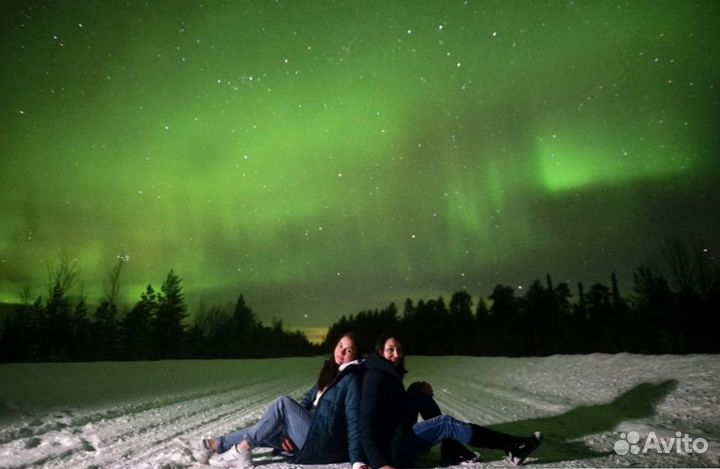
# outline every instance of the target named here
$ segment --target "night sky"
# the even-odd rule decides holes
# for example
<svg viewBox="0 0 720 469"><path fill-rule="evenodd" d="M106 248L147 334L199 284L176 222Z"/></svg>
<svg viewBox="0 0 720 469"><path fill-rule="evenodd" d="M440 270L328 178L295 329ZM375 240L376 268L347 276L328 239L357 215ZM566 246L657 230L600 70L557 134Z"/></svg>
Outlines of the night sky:
<svg viewBox="0 0 720 469"><path fill-rule="evenodd" d="M489 294L497 283L522 287L550 272L556 281L609 283L610 271L616 271L625 295L631 293L632 271L657 255L661 243L670 235L701 237L712 257L720 247L720 128L720 4L716 1L374 1L290 1L126 2L102 0L83 2L18 2L0 15L0 302L17 302L24 287L31 286L35 296L47 292L47 265L62 251L74 259L88 300L98 302L104 277L120 255L126 257L121 286L126 303L134 303L149 282L158 288L171 267L181 276L189 304L225 304L242 293L261 321L277 319L314 337L342 315L412 299L435 297L465 288L476 297Z"/></svg>

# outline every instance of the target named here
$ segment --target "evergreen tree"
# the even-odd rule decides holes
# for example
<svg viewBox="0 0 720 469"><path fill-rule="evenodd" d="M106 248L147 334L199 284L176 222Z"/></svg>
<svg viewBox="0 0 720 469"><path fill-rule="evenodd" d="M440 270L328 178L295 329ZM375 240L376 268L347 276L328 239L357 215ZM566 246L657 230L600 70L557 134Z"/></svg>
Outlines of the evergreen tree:
<svg viewBox="0 0 720 469"><path fill-rule="evenodd" d="M493 354L508 355L519 355L519 350L514 346L517 342L517 328L521 327L518 321L519 317L520 304L519 300L515 297L515 290L511 287L498 284L488 298L492 301L490 309L490 326L494 333L490 339L492 343Z"/></svg>
<svg viewBox="0 0 720 469"><path fill-rule="evenodd" d="M168 358L176 358L181 357L185 326L182 321L187 317L187 307L182 289L180 277L171 269L169 272L158 296L158 304L155 316L153 319L151 328L153 357L157 359Z"/></svg>
<svg viewBox="0 0 720 469"><path fill-rule="evenodd" d="M556 286L554 290L555 296L557 303L558 308L558 312L561 316L565 317L571 313L571 304L570 299L572 296L568 282L561 282Z"/></svg>
<svg viewBox="0 0 720 469"><path fill-rule="evenodd" d="M28 342L26 359L35 361L48 359L47 348L47 343L45 338L48 333L47 328L47 324L45 303L42 297L38 296L32 305L29 311L27 329Z"/></svg>
<svg viewBox="0 0 720 469"><path fill-rule="evenodd" d="M519 311L519 306L517 298L515 296L515 290L511 287L498 284L488 298L493 301L490 310L491 315L500 318L512 318L516 317Z"/></svg>
<svg viewBox="0 0 720 469"><path fill-rule="evenodd" d="M472 297L468 292L461 290L454 293L451 298L449 305L449 312L451 332L451 342L448 351L456 354L471 353L476 350L475 343L476 330L472 310Z"/></svg>
<svg viewBox="0 0 720 469"><path fill-rule="evenodd" d="M633 294L634 313L631 320L630 328L633 332L631 342L635 349L630 351L644 353L668 353L673 341L672 325L677 320L682 318L676 318L676 299L666 279L660 274L654 272L648 265L641 265L636 270L633 277L634 281Z"/></svg>
<svg viewBox="0 0 720 469"><path fill-rule="evenodd" d="M492 326L490 320L490 314L487 303L483 297L479 297L476 307L475 315L476 325L473 329L477 331L477 337L473 347L474 353L481 355L495 355L495 347Z"/></svg>
<svg viewBox="0 0 720 469"><path fill-rule="evenodd" d="M484 298L480 297L476 306L476 310L475 314L476 318L479 322L486 320L489 316L489 310L486 302Z"/></svg>
<svg viewBox="0 0 720 469"><path fill-rule="evenodd" d="M119 337L117 311L116 306L108 301L104 299L97 308L94 315L92 325L93 336L95 339L95 358L99 360L111 360L117 358Z"/></svg>
<svg viewBox="0 0 720 469"><path fill-rule="evenodd" d="M233 332L232 343L233 356L238 357L247 357L255 355L257 344L255 340L257 331L259 329L259 325L252 311L247 305L243 295L241 294L236 302L232 317L232 326L231 331Z"/></svg>
<svg viewBox="0 0 720 469"><path fill-rule="evenodd" d="M25 360L31 356L31 352L34 342L32 326L33 320L33 305L25 301L23 303L9 312L0 329L0 361L7 362L13 362Z"/></svg>
<svg viewBox="0 0 720 469"><path fill-rule="evenodd" d="M69 348L71 359L85 361L93 358L91 347L92 346L91 337L91 324L85 296L83 293L78 300L72 313L71 326L71 340Z"/></svg>
<svg viewBox="0 0 720 469"><path fill-rule="evenodd" d="M154 317L158 309L158 296L150 283L141 295L140 299L131 310L130 309L120 323L122 350L122 355L125 359L136 360L145 360L151 357L150 343L151 341L151 325Z"/></svg>
<svg viewBox="0 0 720 469"><path fill-rule="evenodd" d="M617 278L615 272L612 272L611 275L612 309L614 313L622 313L626 311L627 305L625 301L621 295L619 290Z"/></svg>
<svg viewBox="0 0 720 469"><path fill-rule="evenodd" d="M560 282L554 287L553 294L556 315L547 326L545 336L553 342L553 346L548 353L575 353L577 349L580 332L576 319L572 314L572 305L570 301L572 295L568 282Z"/></svg>
<svg viewBox="0 0 720 469"><path fill-rule="evenodd" d="M521 312L522 320L516 325L517 333L522 339L518 342L519 351L524 355L543 355L548 353L548 348L556 341L549 341L545 334L547 326L551 319L554 303L552 299L552 293L542 286L539 280L535 280L526 291Z"/></svg>
<svg viewBox="0 0 720 469"><path fill-rule="evenodd" d="M125 256L118 256L116 264L109 271L103 285L105 296L96 310L95 314L93 327L96 340L96 359L105 360L117 359L120 354L120 349L121 333L119 321L119 308L118 301L120 289L120 274L125 261Z"/></svg>
<svg viewBox="0 0 720 469"><path fill-rule="evenodd" d="M68 349L71 339L70 321L72 308L69 293L77 278L76 262L68 257L65 253L61 253L56 263L47 263L49 281L48 290L49 295L45 307L44 321L40 324L43 355L52 360L66 360L68 356Z"/></svg>
<svg viewBox="0 0 720 469"><path fill-rule="evenodd" d="M415 307L411 298L407 298L404 303L403 312L403 317L411 317L415 312Z"/></svg>
<svg viewBox="0 0 720 469"><path fill-rule="evenodd" d="M582 282L578 282L577 286L578 292L578 301L574 308L574 314L578 319L584 320L588 318L588 313L585 294L584 290L584 286Z"/></svg>

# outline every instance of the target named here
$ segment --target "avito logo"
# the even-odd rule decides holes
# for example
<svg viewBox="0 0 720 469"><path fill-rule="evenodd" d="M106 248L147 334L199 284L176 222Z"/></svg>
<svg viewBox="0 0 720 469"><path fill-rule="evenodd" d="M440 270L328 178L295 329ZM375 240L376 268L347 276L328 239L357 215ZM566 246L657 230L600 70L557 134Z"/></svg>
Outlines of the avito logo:
<svg viewBox="0 0 720 469"><path fill-rule="evenodd" d="M693 438L687 434L683 434L679 431L675 433L675 437L658 437L655 432L650 432L642 445L640 443L641 438L639 433L635 431L631 431L627 433L621 433L620 438L614 445L614 451L619 455L625 455L629 453L636 454L645 454L650 451L654 451L659 454L689 454L693 453L704 454L708 449L708 442L703 438Z"/></svg>

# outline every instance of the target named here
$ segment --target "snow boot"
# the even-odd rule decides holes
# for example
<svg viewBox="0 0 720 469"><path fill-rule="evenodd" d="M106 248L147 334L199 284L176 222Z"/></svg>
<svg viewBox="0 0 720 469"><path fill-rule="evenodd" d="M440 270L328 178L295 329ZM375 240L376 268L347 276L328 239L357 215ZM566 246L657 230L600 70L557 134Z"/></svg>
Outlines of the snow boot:
<svg viewBox="0 0 720 469"><path fill-rule="evenodd" d="M441 458L444 465L458 465L464 462L479 462L481 459L479 454L467 448L458 441L454 440L442 440L440 450Z"/></svg>
<svg viewBox="0 0 720 469"><path fill-rule="evenodd" d="M214 453L207 440L191 440L183 438L177 438L175 443L189 452L194 460L202 464L208 464L209 459Z"/></svg>
<svg viewBox="0 0 720 469"><path fill-rule="evenodd" d="M469 444L472 446L480 448L496 449L506 451L510 450L519 439L510 435L483 427L475 424L471 424L472 434Z"/></svg>
<svg viewBox="0 0 720 469"><path fill-rule="evenodd" d="M543 438L542 433L538 431L528 438L524 438L520 441L515 442L510 449L507 450L507 459L512 465L517 466L523 464L527 457L539 447Z"/></svg>
<svg viewBox="0 0 720 469"><path fill-rule="evenodd" d="M253 463L251 450L242 449L238 443L229 450L221 454L210 460L210 465L214 467L244 469L248 469L253 467Z"/></svg>

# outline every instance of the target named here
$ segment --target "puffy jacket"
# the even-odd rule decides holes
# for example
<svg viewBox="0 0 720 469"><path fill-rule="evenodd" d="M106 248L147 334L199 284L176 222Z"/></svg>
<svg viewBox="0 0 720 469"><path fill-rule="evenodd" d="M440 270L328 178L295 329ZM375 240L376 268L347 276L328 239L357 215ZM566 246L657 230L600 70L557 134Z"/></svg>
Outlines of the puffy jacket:
<svg viewBox="0 0 720 469"><path fill-rule="evenodd" d="M328 387L322 395L317 406L314 410L310 428L304 446L293 456L293 461L300 464L324 464L342 462L365 462L359 431L359 421L361 384L364 368L361 364L347 366ZM315 385L306 395L300 405L311 410L319 387Z"/></svg>
<svg viewBox="0 0 720 469"><path fill-rule="evenodd" d="M411 467L412 461L406 449L410 446L409 442L415 437L411 427L417 421L417 412L413 412L408 401L402 380L403 376L391 363L374 352L367 356L365 363L367 370L363 379L360 424L360 431L363 448L368 459L367 463L374 468L390 465L397 467Z"/></svg>

